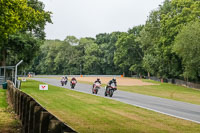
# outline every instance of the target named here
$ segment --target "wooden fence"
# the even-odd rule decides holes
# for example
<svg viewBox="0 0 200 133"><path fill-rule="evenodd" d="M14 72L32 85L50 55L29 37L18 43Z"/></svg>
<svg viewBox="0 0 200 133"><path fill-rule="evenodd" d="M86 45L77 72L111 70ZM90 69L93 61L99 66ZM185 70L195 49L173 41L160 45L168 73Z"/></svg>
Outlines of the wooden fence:
<svg viewBox="0 0 200 133"><path fill-rule="evenodd" d="M7 91L9 103L13 108L15 112L19 117L21 121L22 125L22 133L75 133L77 132L61 121L52 114L50 113L35 100L32 97L25 93L14 87L13 82L9 81L7 81L8 85L7 87L8 91Z"/></svg>

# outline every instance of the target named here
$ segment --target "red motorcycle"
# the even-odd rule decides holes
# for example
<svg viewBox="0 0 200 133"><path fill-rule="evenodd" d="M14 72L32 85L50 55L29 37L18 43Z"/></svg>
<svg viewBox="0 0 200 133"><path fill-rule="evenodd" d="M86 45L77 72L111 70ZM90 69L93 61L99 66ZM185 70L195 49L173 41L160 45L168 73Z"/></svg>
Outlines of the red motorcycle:
<svg viewBox="0 0 200 133"><path fill-rule="evenodd" d="M77 82L75 81L77 80L72 80L70 86L71 84L71 89L75 89L74 88Z"/></svg>
<svg viewBox="0 0 200 133"><path fill-rule="evenodd" d="M117 90L117 86L113 83L109 86L107 86L107 89L105 86L106 91L105 89L105 96L110 95L108 96L112 97L115 90Z"/></svg>
<svg viewBox="0 0 200 133"><path fill-rule="evenodd" d="M97 94L99 89L100 89L101 84L98 82L97 82L93 85L92 92L93 94Z"/></svg>

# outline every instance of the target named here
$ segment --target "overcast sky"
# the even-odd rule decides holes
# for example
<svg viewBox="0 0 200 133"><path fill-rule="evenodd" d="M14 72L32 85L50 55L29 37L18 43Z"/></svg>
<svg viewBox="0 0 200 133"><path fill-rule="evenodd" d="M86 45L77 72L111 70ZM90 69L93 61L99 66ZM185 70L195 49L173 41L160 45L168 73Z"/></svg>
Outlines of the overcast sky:
<svg viewBox="0 0 200 133"><path fill-rule="evenodd" d="M147 17L151 11L158 8L160 4L164 3L164 0L41 0L45 5L45 10L53 12L52 17L53 24L47 24L45 29L46 33L46 39L57 39L64 40L65 36L72 35L78 38L85 37L93 37L100 33L110 33L114 31L127 31L128 29L141 24L145 24Z"/></svg>

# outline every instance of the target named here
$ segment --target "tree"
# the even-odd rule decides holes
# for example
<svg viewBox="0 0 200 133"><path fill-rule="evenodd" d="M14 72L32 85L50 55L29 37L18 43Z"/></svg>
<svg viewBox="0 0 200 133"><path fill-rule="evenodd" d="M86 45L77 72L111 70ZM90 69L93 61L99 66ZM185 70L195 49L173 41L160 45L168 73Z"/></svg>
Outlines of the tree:
<svg viewBox="0 0 200 133"><path fill-rule="evenodd" d="M1 51L0 58L1 60L0 65L6 65L6 58L8 57L10 62L15 62L15 64L18 60L11 61L11 59L16 59L12 57L15 57L20 58L24 54L23 58L28 56L32 58L37 50L38 50L40 41L36 40L39 39L43 40L45 36L44 29L46 22L51 22L50 16L51 12L46 12L44 11L44 7L42 3L36 0L5 0L1 0L0 3L1 8L0 9L0 53ZM24 53L20 54L16 51L18 47L22 47L26 49L29 49L29 51L25 50L20 52ZM31 42L31 47L36 49L34 49L30 50L30 45L27 44ZM29 56L30 52L31 54L32 52L33 56Z"/></svg>
<svg viewBox="0 0 200 133"><path fill-rule="evenodd" d="M200 23L199 21L195 21L195 22L188 23L175 38L175 42L173 47L173 51L181 58L182 58L182 63L184 67L184 71L183 76L186 78L196 79L199 78L200 71L200 37L199 39L200 33Z"/></svg>
<svg viewBox="0 0 200 133"><path fill-rule="evenodd" d="M184 25L191 22L192 21L199 20L200 6L200 1L194 0L186 0L188 1L182 0L171 0L167 5L166 7L171 7L166 9L170 10L166 12L161 14L161 22L160 20L161 26L161 37L160 39L161 49L165 66L165 67L169 69L164 72L167 77L178 77L182 73L182 69L181 60L172 50L174 42L174 41L176 37L182 29ZM164 3L163 8L165 5Z"/></svg>
<svg viewBox="0 0 200 133"><path fill-rule="evenodd" d="M84 65L84 69L85 73L90 74L100 74L101 67L100 62L101 64L99 56L100 55L100 51L99 46L95 43L93 42L95 41L88 40L88 44L85 47Z"/></svg>
<svg viewBox="0 0 200 133"><path fill-rule="evenodd" d="M139 40L142 44L142 48L144 52L144 59L143 63L146 69L148 66L148 72L152 71L154 75L163 78L171 78L178 77L182 72L181 61L176 54L172 52L172 48L174 39L177 34L177 32L181 29L182 21L181 21L177 19L175 24L175 22L174 22L176 18L175 16L179 16L180 12L178 12L179 5L174 4L173 1L165 0L163 5L160 6L158 10L156 10L152 11L145 25L145 27L141 33L141 38L140 36ZM150 58L151 57L155 58L153 60L157 62L158 67L154 67L151 62L146 60Z"/></svg>
<svg viewBox="0 0 200 133"><path fill-rule="evenodd" d="M121 34L121 32L113 32L110 34L103 33L105 34L99 33L101 34L96 35L96 39L95 41L99 46L100 50L100 54L99 56L101 64L101 74L120 74L122 73L119 68L119 66L115 65L114 62L114 54L116 50L116 45L115 45L117 41Z"/></svg>
<svg viewBox="0 0 200 133"><path fill-rule="evenodd" d="M114 55L114 63L120 67L123 71L125 73L126 71L127 75L129 70L133 71L138 72L138 71L140 67L140 63L143 57L143 54L139 46L139 43L136 42L136 38L134 34L130 34L130 35L127 33L123 33L116 43L116 51Z"/></svg>

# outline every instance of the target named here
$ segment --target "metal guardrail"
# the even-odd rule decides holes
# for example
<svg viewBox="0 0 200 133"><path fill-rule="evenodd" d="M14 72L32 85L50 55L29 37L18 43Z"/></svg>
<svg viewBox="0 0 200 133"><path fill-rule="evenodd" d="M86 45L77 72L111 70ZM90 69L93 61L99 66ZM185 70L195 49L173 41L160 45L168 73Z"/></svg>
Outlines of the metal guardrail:
<svg viewBox="0 0 200 133"><path fill-rule="evenodd" d="M0 76L0 84L3 84L5 82L5 78L2 76Z"/></svg>
<svg viewBox="0 0 200 133"><path fill-rule="evenodd" d="M121 75L36 75L33 77L60 77L64 76L73 77L121 77Z"/></svg>

